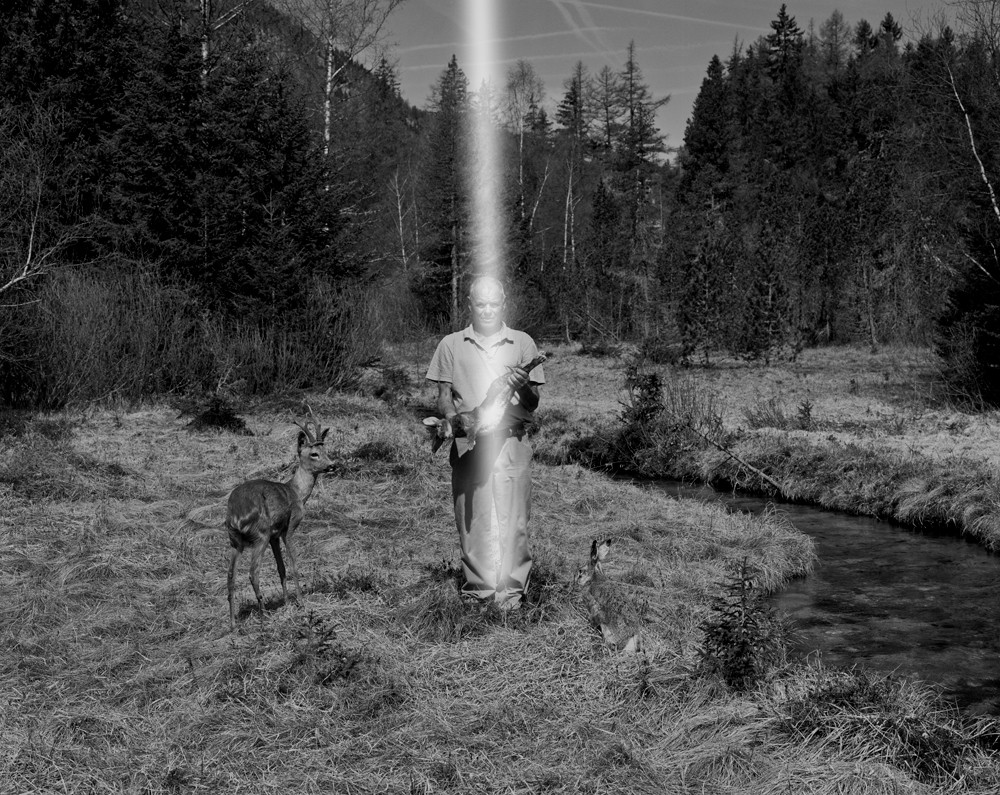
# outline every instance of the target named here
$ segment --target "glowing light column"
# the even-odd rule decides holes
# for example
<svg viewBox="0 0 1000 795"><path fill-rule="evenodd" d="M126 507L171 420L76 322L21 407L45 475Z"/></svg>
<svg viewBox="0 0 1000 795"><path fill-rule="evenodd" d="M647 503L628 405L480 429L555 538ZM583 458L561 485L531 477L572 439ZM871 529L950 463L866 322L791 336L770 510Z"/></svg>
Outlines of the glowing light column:
<svg viewBox="0 0 1000 795"><path fill-rule="evenodd" d="M474 123L470 143L468 178L471 182L469 188L473 198L473 211L471 220L473 269L477 275L487 275L502 279L505 261L502 228L503 217L499 199L500 189L500 151L496 121L496 84L490 73L498 62L495 51L497 24L496 13L500 0L465 0L469 14L468 23L472 53L469 71L471 86L477 93L473 109ZM494 500L491 509L491 534L493 566L493 579L499 599L503 585L500 581L503 553L497 508Z"/></svg>
<svg viewBox="0 0 1000 795"><path fill-rule="evenodd" d="M491 71L498 62L496 55L497 8L500 0L466 0L472 49L472 58L469 71L471 85L477 94L474 110L474 131L470 139L471 153L469 175L473 204L472 230L474 239L472 249L474 269L477 274L503 278L504 246L502 231L502 214L499 201L500 171L500 157L496 119L496 83L491 76Z"/></svg>

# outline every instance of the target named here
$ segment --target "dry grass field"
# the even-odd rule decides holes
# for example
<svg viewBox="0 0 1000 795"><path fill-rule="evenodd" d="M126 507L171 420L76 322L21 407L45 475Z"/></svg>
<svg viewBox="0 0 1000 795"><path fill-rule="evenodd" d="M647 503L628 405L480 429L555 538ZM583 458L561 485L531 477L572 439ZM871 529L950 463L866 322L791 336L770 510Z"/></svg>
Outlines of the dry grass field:
<svg viewBox="0 0 1000 795"><path fill-rule="evenodd" d="M249 435L188 428L190 418L165 405L84 409L8 422L0 434L0 530L6 543L0 569L7 595L0 609L0 793L471 793L994 793L1000 790L995 723L960 717L906 683L810 665L778 665L753 688L738 693L704 671L699 653L714 601L745 560L759 589L771 589L812 566L812 544L776 515L736 516L699 502L676 501L573 465L536 467L532 533L536 572L527 608L511 615L466 607L456 594L457 543L449 514L446 455L431 455L415 409L430 395L421 384L404 400L386 402L365 394L296 396L246 407ZM229 632L225 588L227 542L221 524L227 491L249 476L287 477L304 398L331 430L327 446L339 469L319 481L298 534L303 599L284 605L270 556L261 567L267 609L258 615L243 559L238 571L240 615L236 633ZM699 374L726 395L727 421L740 422L741 403L777 387L787 406L814 395L815 417L843 417L919 398L895 395L873 375L842 392L861 401L846 410L829 395L850 369L833 376L795 371L740 375L736 366ZM566 347L548 364L544 408L585 424L619 411L620 361L585 357ZM573 578L595 536L616 539L608 574L643 625L640 654L615 654L589 623ZM418 377L430 351L390 351L386 361ZM888 381L920 390L899 365Z"/></svg>
<svg viewBox="0 0 1000 795"><path fill-rule="evenodd" d="M764 413L785 418L784 434L806 440L838 442L905 454L921 454L941 461L960 457L1000 467L1000 411L969 412L949 404L935 378L938 365L929 349L890 346L876 352L856 347L829 347L804 350L794 362L778 362L767 366L721 357L707 367L646 366L662 374L664 382L690 382L714 397L728 429L754 428L753 418ZM555 358L545 367L550 374L542 411L561 410L573 416L600 419L619 414L622 408L624 371L629 354L601 357L580 355L578 346L558 345L550 348ZM429 342L392 353L416 382L434 346ZM796 427L805 410L809 416L808 429Z"/></svg>

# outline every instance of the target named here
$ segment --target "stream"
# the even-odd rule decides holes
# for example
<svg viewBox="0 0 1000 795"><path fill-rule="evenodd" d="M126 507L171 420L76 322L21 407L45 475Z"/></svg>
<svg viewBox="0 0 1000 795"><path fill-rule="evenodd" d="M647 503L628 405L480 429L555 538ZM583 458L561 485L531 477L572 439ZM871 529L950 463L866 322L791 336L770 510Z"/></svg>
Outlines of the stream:
<svg viewBox="0 0 1000 795"><path fill-rule="evenodd" d="M806 506L778 503L778 508L796 528L814 539L818 560L813 573L793 581L770 599L776 611L790 618L797 633L790 653L799 658L818 651L827 665L848 668L854 666L920 679L938 688L945 697L970 713L1000 714L1000 557L954 534L920 533L892 523ZM731 510L759 513L770 501L677 482L661 481L656 485L673 496L722 502Z"/></svg>

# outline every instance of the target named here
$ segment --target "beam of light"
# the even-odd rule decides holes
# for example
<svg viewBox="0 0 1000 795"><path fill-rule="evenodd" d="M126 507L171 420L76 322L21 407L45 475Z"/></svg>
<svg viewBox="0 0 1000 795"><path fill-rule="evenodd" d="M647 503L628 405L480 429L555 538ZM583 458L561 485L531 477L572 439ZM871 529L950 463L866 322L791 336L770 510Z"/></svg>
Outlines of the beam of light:
<svg viewBox="0 0 1000 795"><path fill-rule="evenodd" d="M470 16L469 25L472 60L470 67L471 87L480 92L473 111L474 121L468 172L473 196L472 231L473 269L476 275L486 275L502 279L504 257L502 227L502 208L499 200L500 176L499 116L491 71L498 60L495 53L497 24L496 7L501 0L466 0ZM501 581L503 548L497 505L493 498L490 507L490 536L493 567L493 583L498 597L504 585Z"/></svg>
<svg viewBox="0 0 1000 795"><path fill-rule="evenodd" d="M471 143L469 178L471 182L470 188L473 198L472 238L473 271L478 275L487 275L502 279L503 264L505 260L502 230L502 210L499 199L501 170L498 134L499 113L496 81L492 79L491 71L499 61L496 54L497 6L500 0L467 0L472 61L469 68L470 88L478 93L473 111L474 121Z"/></svg>

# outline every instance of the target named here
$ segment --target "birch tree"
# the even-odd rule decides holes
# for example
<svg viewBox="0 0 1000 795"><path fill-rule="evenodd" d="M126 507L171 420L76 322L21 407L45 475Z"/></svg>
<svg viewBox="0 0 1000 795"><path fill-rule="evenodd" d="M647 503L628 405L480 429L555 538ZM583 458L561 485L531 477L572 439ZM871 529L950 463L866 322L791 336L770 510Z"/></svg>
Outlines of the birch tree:
<svg viewBox="0 0 1000 795"><path fill-rule="evenodd" d="M564 268L576 258L576 208L580 198L580 185L587 150L590 146L594 120L592 80L582 62L578 60L571 75L564 83L564 94L556 112L557 123L563 128L562 137L565 143L566 190L563 212L563 249L562 264Z"/></svg>
<svg viewBox="0 0 1000 795"><path fill-rule="evenodd" d="M349 63L369 51L378 51L384 41L388 17L405 0L276 0L276 4L298 19L315 36L323 67L323 82L322 97L324 154L329 155L332 136L333 99L342 73Z"/></svg>
<svg viewBox="0 0 1000 795"><path fill-rule="evenodd" d="M517 139L517 152L518 208L521 221L525 222L526 210L525 181L526 135L531 127L533 119L544 102L544 85L531 64L524 60L520 60L508 70L503 105L504 120Z"/></svg>

